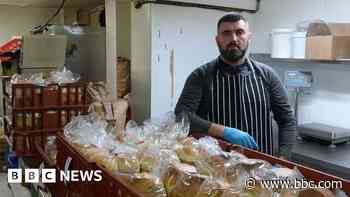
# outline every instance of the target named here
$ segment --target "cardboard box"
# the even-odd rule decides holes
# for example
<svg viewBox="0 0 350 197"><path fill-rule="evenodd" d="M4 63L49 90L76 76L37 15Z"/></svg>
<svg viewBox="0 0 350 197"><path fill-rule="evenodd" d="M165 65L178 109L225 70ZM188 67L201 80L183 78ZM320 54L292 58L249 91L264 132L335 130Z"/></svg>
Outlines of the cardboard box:
<svg viewBox="0 0 350 197"><path fill-rule="evenodd" d="M311 23L308 28L306 43L306 59L321 60L335 60L350 59L350 23Z"/></svg>

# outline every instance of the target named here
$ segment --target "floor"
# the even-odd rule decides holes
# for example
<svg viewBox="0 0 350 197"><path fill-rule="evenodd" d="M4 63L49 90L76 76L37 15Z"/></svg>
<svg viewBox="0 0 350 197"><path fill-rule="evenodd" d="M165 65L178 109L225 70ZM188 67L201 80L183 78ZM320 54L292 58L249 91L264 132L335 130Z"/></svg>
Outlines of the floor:
<svg viewBox="0 0 350 197"><path fill-rule="evenodd" d="M7 173L0 173L0 196L3 197L31 197L31 194L29 190L21 185L22 184L11 184L10 187L7 181Z"/></svg>

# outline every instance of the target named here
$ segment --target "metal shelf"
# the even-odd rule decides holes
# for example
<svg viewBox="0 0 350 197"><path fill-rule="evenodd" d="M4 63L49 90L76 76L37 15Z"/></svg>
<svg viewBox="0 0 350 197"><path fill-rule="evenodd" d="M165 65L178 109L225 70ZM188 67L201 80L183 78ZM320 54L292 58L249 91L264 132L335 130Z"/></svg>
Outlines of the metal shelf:
<svg viewBox="0 0 350 197"><path fill-rule="evenodd" d="M318 64L316 63L323 64L350 64L350 59L329 60L320 60L304 59L286 58L271 58L270 54L264 53L254 53L250 55L254 58L253 59L264 62L279 62L298 63L309 63Z"/></svg>

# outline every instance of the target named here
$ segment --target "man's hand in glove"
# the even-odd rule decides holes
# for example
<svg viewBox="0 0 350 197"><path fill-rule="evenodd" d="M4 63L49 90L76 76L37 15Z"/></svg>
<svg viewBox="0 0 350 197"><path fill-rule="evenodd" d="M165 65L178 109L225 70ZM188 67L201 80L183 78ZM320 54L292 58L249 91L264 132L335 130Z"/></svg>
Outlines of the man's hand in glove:
<svg viewBox="0 0 350 197"><path fill-rule="evenodd" d="M223 138L227 141L233 144L237 144L245 147L250 149L254 149L257 150L258 148L258 146L252 136L251 136L246 132L244 132L235 128L225 127L224 130L223 134Z"/></svg>

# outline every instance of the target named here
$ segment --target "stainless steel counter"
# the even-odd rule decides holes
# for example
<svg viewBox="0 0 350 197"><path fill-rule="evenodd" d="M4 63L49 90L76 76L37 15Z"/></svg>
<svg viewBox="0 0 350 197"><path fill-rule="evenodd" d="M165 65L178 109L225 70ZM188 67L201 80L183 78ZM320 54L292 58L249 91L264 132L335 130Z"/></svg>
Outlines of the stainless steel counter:
<svg viewBox="0 0 350 197"><path fill-rule="evenodd" d="M326 144L322 144L318 142L308 141L302 140L298 140L298 141L292 152L292 161L312 168L350 180L350 143L345 143L337 145L336 148L331 148Z"/></svg>

